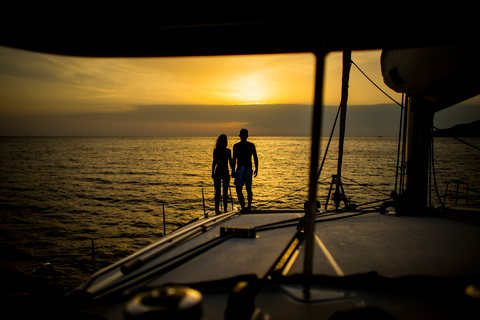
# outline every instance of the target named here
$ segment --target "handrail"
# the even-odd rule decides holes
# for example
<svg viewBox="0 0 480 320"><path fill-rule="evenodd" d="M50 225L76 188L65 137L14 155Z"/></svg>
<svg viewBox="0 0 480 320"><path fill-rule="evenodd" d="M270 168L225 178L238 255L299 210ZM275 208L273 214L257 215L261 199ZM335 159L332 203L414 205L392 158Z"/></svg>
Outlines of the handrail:
<svg viewBox="0 0 480 320"><path fill-rule="evenodd" d="M104 288L95 293L94 299L110 293L111 294L123 290L136 284L137 283L145 281L156 275L166 272L210 249L232 237L237 233L235 232L227 236L223 237L218 236L187 251L177 255L167 260L153 266L139 273L134 276L125 278L114 284L115 288L111 285Z"/></svg>
<svg viewBox="0 0 480 320"><path fill-rule="evenodd" d="M175 232L173 232L148 246L140 250L126 258L121 260L98 272L90 277L82 286L83 290L87 290L99 277L118 267L126 264L132 261L136 258L150 251L152 251L167 243L177 240L174 245L180 243L185 239L189 239L192 235L191 233L203 231L204 230L195 230L198 228L211 222L215 222L217 223L229 218L234 215L238 214L237 210L208 218L202 218L192 224L184 225L185 229L181 230L182 227ZM147 257L147 259L159 253L157 252L151 252Z"/></svg>
<svg viewBox="0 0 480 320"><path fill-rule="evenodd" d="M444 196L444 205L446 205L446 201L448 193L448 190L450 183L456 183L456 189L455 196L453 197L451 197L455 199L455 205L458 205L459 193L459 189L461 184L467 185L466 186L466 196L465 194L466 205L468 205L469 189L468 183L458 180L451 180L447 182L446 188Z"/></svg>

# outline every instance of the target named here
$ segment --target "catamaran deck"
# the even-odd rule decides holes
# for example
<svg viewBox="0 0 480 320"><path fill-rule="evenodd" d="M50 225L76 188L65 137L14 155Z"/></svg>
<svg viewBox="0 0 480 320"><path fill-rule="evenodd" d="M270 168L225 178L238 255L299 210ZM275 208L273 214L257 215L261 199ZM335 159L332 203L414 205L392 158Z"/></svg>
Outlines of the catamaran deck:
<svg viewBox="0 0 480 320"><path fill-rule="evenodd" d="M409 275L426 275L442 277L473 276L480 276L480 257L478 250L480 243L480 227L462 222L433 217L398 217L392 214L383 215L372 213L349 217L352 213L335 214L336 220L317 222L316 227L313 273L335 276L349 275L374 271L385 277L399 277ZM258 232L256 239L232 238L213 248L155 280L155 284L159 285L163 282L190 282L207 281L247 274L254 274L261 278L267 273L295 233L296 226ZM220 227L252 228L288 219L301 218L301 213L254 213L225 221L198 237L190 246L194 246L220 235ZM287 274L303 273L303 249ZM172 250L171 255L177 254Z"/></svg>
<svg viewBox="0 0 480 320"><path fill-rule="evenodd" d="M323 310L326 319L339 309L349 309L364 305L381 306L398 318L412 318L412 314L405 311L405 305L414 304L418 297L405 298L419 289L411 287L404 298L387 296L393 292L361 291L361 299L357 288L346 288L341 279L347 279L351 276L376 272L381 279L400 279L411 276L424 276L441 279L464 278L480 279L480 256L477 251L480 244L480 226L432 216L413 217L390 214L382 215L375 212L326 213L317 217L315 240L313 275L342 282L341 288L323 287L316 281L313 286L311 307L305 308L301 282L291 285L263 282L264 289L255 297L255 304L265 313L277 318L305 312L306 318ZM105 316L109 319L121 319L126 300L139 292L171 284L183 284L203 289L203 318L223 318L235 282L247 279L266 279L267 275L297 232L297 223L304 213L298 211L280 211L270 210L241 215L230 213L199 220L188 225L158 242L133 256L102 271L79 289L88 292L93 297L108 297L98 306L94 306L88 311ZM303 272L305 248L301 246L286 265L283 275L290 281ZM416 306L419 318L442 315L453 316L451 306L443 306L444 302L430 297L428 313L421 305ZM249 229L245 237L220 237L221 227ZM257 229L255 237L248 237L253 227ZM280 311L283 302L286 310ZM412 286L412 281L402 288ZM317 304L323 304L319 310Z"/></svg>

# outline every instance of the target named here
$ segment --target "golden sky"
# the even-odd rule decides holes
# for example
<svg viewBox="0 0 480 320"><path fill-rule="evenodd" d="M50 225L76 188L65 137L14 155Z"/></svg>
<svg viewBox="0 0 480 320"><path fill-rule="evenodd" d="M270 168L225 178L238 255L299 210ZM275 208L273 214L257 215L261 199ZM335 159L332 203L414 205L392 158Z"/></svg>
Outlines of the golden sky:
<svg viewBox="0 0 480 320"><path fill-rule="evenodd" d="M4 106L12 112L56 112L62 110L66 112L98 112L138 105L159 104L221 104L264 103L311 103L315 58L310 54L299 55L253 56L231 57L156 58L126 59L122 58L106 59L78 58L40 54L2 48L2 61L11 60L11 74L0 73L2 104L6 100L13 104Z"/></svg>
<svg viewBox="0 0 480 320"><path fill-rule="evenodd" d="M247 126L255 121L260 124L258 117L272 118L278 115L267 115L264 104L312 105L316 57L312 54L291 54L213 57L139 58L79 58L36 53L0 47L0 117L9 120L0 135L46 134L51 135L60 134L85 135L94 134L117 135L123 132L127 135L165 134L165 131L154 131L154 127L182 127L188 129L185 134L213 134L214 130L232 127ZM392 103L352 65L348 105L375 105ZM326 58L324 104L328 106L338 106L340 99L342 53L331 53ZM351 59L379 85L400 102L401 96L384 85L380 70L380 50L354 52ZM202 119L195 120L191 113L207 114L205 105L223 106L217 113L231 105L240 105L252 104L252 108L235 109L237 113L248 113L250 119L244 115L236 120L234 115L209 121ZM147 114L146 110L154 111L149 105L161 109L163 105L193 105L198 107L188 111L193 119L186 120L181 114L174 118L158 113ZM81 126L102 129L94 131L80 130ZM121 121L117 118L121 113L125 116ZM68 126L78 130L69 132ZM267 134L276 134L269 131L261 131ZM126 130L121 131L119 124ZM152 128L148 133L146 127ZM213 129L207 132L205 128Z"/></svg>

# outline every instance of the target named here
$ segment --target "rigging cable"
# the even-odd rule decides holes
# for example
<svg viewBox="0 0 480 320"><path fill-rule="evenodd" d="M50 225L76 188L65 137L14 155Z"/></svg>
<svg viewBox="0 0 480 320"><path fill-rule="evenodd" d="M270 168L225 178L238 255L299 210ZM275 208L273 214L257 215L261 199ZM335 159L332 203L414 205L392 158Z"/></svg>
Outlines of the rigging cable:
<svg viewBox="0 0 480 320"><path fill-rule="evenodd" d="M394 99L382 89L372 80L368 77L364 71L352 60L351 62L370 82L379 90L386 96L396 104L401 107L400 123L399 132L399 136L397 156L397 163L395 181L395 192L398 193L403 191L403 182L405 159L404 161L405 145L405 136L404 138L402 146L402 151L400 152L400 147L402 139L402 124L404 116L405 104L404 98L404 94L402 94L402 103L398 102ZM406 132L406 128L403 128L404 136ZM398 182L398 175L400 174L400 178L400 182ZM405 126L406 122L405 120L403 126ZM400 154L401 152L401 159L400 161ZM401 172L399 174L399 167ZM397 189L398 183L399 185Z"/></svg>
<svg viewBox="0 0 480 320"><path fill-rule="evenodd" d="M374 82L363 72L353 60L351 60L351 62L366 78L385 95L394 102L402 108L404 108L404 106L398 102L389 95L383 90Z"/></svg>
<svg viewBox="0 0 480 320"><path fill-rule="evenodd" d="M452 138L473 148L477 150L480 150L480 147L475 146L471 144L456 137L452 136L449 136ZM436 130L441 130L439 129L438 128L434 126L432 127Z"/></svg>
<svg viewBox="0 0 480 320"><path fill-rule="evenodd" d="M317 177L317 183L321 182L319 179L327 156L333 135L340 112L342 106L339 106L330 135L320 167L318 168ZM405 108L403 105L403 94L402 97L402 103L398 102L389 95L383 90L365 74L357 64L352 60L349 61L379 90L390 99L402 108L402 115ZM282 198L293 194L306 188L307 187L303 187L281 196L273 201L276 201ZM357 182L347 178L347 180L350 180L360 185L362 185ZM377 190L373 190L383 194L385 194ZM268 203L272 201L267 201L264 203ZM261 203L257 208L262 206ZM397 173L398 171L398 165L397 166ZM396 162L398 163L398 157ZM395 182L395 186L398 184ZM400 124L401 127L402 120Z"/></svg>
<svg viewBox="0 0 480 320"><path fill-rule="evenodd" d="M402 116L403 115L403 111L405 108L403 105L403 100L404 96L402 94L402 103L400 104L383 90L365 74L357 64L352 60L350 60L350 63L354 65L371 83L385 95L394 102L401 107L402 111ZM336 125L341 108L341 106L339 106L335 120L331 132L330 136L321 165L318 171L317 178L317 182L320 177L321 173L329 148L330 144ZM346 179L358 184L358 185L362 186L361 184L351 179L346 178ZM370 188L377 192L381 194L386 195L386 194L380 191ZM397 173L398 171L398 164L397 166ZM397 185L397 182L395 182L395 185ZM404 119L403 118L401 115L401 119ZM401 126L401 122L400 122L400 128ZM399 140L399 144L400 146L400 142ZM399 155L400 151L398 151ZM397 161L398 163L398 159L397 157ZM401 132L401 127L400 130Z"/></svg>
<svg viewBox="0 0 480 320"><path fill-rule="evenodd" d="M389 194L387 194L381 191L377 190L374 188L367 186L364 184L362 184L352 179L344 177L341 177L354 183L355 183L360 186L374 191L380 194L387 196L389 196Z"/></svg>
<svg viewBox="0 0 480 320"><path fill-rule="evenodd" d="M406 167L406 160L407 138L407 119L408 115L406 111L403 114L403 135L398 139L402 139L402 143L401 166L402 172L401 170L399 188L399 193L403 193L405 185ZM408 96L405 96L406 100L405 98L403 101L404 106L406 104L408 100Z"/></svg>
<svg viewBox="0 0 480 320"><path fill-rule="evenodd" d="M361 68L352 60L351 62L371 83L386 96L396 104L401 107L398 142L397 153L397 161L395 177L395 193L402 193L403 189L404 178L405 170L405 152L406 148L405 143L406 127L406 121L404 111L406 109L405 104L405 94L402 94L402 101L403 102L399 103L383 90L373 81L369 78ZM398 180L400 175L400 182ZM403 134L401 133L403 129Z"/></svg>
<svg viewBox="0 0 480 320"><path fill-rule="evenodd" d="M337 123L341 108L341 106L339 106L330 135L320 167L318 168L317 177L317 183L322 182L319 180L327 156L333 135ZM403 105L403 94L402 97L402 104L399 103L390 96L376 84L363 72L353 60L349 61L378 89L394 102L402 108L402 115L405 108ZM304 189L306 188L304 187L293 191L280 197L273 201L275 201ZM360 185L359 183L347 178L347 179ZM375 191L385 195L385 194L377 190L373 190Z"/></svg>
<svg viewBox="0 0 480 320"><path fill-rule="evenodd" d="M430 179L431 180L433 175L433 184L439 201L442 207L444 207L445 203L443 202L438 190L438 186L436 178L435 166L434 155L434 144L433 129L437 130L441 130L434 126L433 125L431 130L432 136L431 144L430 157L430 162L431 172L429 172L431 177ZM452 138L464 144L477 150L480 150L480 148L454 136L449 136ZM430 204L431 206L431 195L429 195ZM430 180L430 185L431 185L431 181Z"/></svg>
<svg viewBox="0 0 480 320"><path fill-rule="evenodd" d="M430 167L431 169L429 173L430 177L429 185L430 183L429 192L429 203L431 207L431 183L432 185L431 180L433 177L433 184L435 188L436 194L440 203L442 207L443 208L445 204L443 202L440 196L438 189L438 185L436 177L435 164L434 151L433 126L432 126L431 130L432 134L430 148Z"/></svg>
<svg viewBox="0 0 480 320"><path fill-rule="evenodd" d="M321 172L323 168L329 148L333 135L340 112L341 108L341 106L339 106L334 123L332 127L331 133L327 145L322 162L318 170L317 177L317 183L320 177L321 173Z"/></svg>
<svg viewBox="0 0 480 320"><path fill-rule="evenodd" d="M401 149L402 133L402 129L403 125L402 124L404 116L404 108L401 108L400 118L399 131L398 137L397 156L396 172L395 177L395 191L397 194L399 190L397 189L398 183L399 170L401 166L401 168L400 177L403 173L403 164L404 166L403 159L403 154L402 157L402 161L401 163L400 157ZM402 97L402 107L404 104L404 99L405 95L403 92Z"/></svg>
<svg viewBox="0 0 480 320"><path fill-rule="evenodd" d="M321 180L319 180L327 155L329 148L338 119L340 113L341 107L339 107L334 121L330 135L321 164L317 172L317 183L323 182L324 180L328 179L328 177ZM257 209L258 208L265 204L269 203L273 201L277 201L280 199L293 194L304 189L308 187L309 186L307 186L295 190L289 193L283 195L279 197L274 200L265 201L263 204L257 205Z"/></svg>

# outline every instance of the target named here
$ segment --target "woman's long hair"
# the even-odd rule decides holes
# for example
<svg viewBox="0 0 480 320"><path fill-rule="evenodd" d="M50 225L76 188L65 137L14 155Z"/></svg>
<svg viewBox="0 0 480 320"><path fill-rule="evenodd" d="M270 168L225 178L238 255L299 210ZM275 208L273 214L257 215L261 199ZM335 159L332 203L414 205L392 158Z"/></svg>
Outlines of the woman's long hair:
<svg viewBox="0 0 480 320"><path fill-rule="evenodd" d="M225 149L227 146L227 136L225 134L221 134L217 139L216 145L216 149Z"/></svg>

